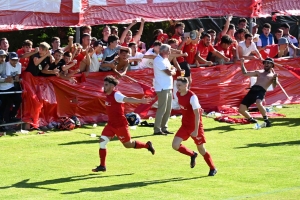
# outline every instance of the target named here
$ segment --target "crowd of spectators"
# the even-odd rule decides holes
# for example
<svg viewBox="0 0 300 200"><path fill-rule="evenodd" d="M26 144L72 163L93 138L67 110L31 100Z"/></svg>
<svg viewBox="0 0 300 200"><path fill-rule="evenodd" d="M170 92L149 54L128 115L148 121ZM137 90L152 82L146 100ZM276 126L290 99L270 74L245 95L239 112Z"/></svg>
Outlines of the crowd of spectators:
<svg viewBox="0 0 300 200"><path fill-rule="evenodd" d="M9 41L5 38L0 38L0 92L6 92L18 89L16 84L24 72L30 73L34 76L54 76L75 83L74 75L78 73L88 77L89 73L110 71L114 72L117 76L124 76L128 70L138 70L148 68L153 68L153 60L159 55L159 49L162 44L168 44L171 46L169 59L172 65L179 71L184 70L186 76L191 84L192 78L190 67L211 66L216 63L221 64L228 62L234 62L240 58L249 59L262 59L262 53L272 57L282 57L291 56L296 57L299 49L299 43L298 38L289 34L290 26L286 23L281 24L279 29L275 30L273 36L271 24L265 23L262 27L262 32L260 35L256 33L260 27L255 23L251 22L252 31L248 31L247 26L249 26L248 21L244 18L239 19L237 27L231 22L233 16L229 15L220 34L211 29L205 32L202 28L201 29L186 33L184 23L178 22L171 24L173 32L167 34L161 29L154 30L154 34L153 42L147 50L145 43L141 41L145 21L142 19L138 30L131 30L131 28L139 22L135 20L130 24L120 34L117 27L113 26L104 26L102 33L103 37L100 40L94 37L90 26L82 27L81 43L74 43L74 39L71 35L68 39L68 43L65 47L61 47L60 37L53 37L49 43L45 42L41 42L38 47L34 48L32 41L28 40L24 41L21 48L14 52L9 52ZM12 94L5 96L4 94L0 96L1 107L0 118L0 123L15 121L16 112L21 102L21 96L18 94ZM7 109L13 106L13 109Z"/></svg>

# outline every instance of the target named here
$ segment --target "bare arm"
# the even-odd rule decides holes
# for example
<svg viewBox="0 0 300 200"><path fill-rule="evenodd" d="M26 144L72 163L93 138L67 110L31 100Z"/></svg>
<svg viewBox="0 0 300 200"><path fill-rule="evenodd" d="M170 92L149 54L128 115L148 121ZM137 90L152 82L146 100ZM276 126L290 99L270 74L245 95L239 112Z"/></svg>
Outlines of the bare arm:
<svg viewBox="0 0 300 200"><path fill-rule="evenodd" d="M230 23L232 19L232 15L228 15L227 18L226 22L223 29L221 33L221 36L225 35L227 32L229 28Z"/></svg>
<svg viewBox="0 0 300 200"><path fill-rule="evenodd" d="M228 58L224 55L219 52L219 51L216 50L212 52L212 54L219 58L223 58L227 63L230 59Z"/></svg>
<svg viewBox="0 0 300 200"><path fill-rule="evenodd" d="M120 44L123 44L126 36L128 32L137 22L136 20L133 20L131 24L124 30L120 38Z"/></svg>
<svg viewBox="0 0 300 200"><path fill-rule="evenodd" d="M133 40L137 43L140 39L142 35L145 21L142 17L141 20L141 24L139 29L137 33L133 38Z"/></svg>
<svg viewBox="0 0 300 200"><path fill-rule="evenodd" d="M198 50L197 53L195 57L195 60L199 62L197 63L204 64L208 64L206 65L211 66L213 63L210 61L208 61L200 56L200 52Z"/></svg>
<svg viewBox="0 0 300 200"><path fill-rule="evenodd" d="M244 62L244 58L241 58L241 67L242 73L246 76L251 76L249 77L254 76L258 76L258 71L254 71L248 72L245 67Z"/></svg>
<svg viewBox="0 0 300 200"><path fill-rule="evenodd" d="M60 70L56 68L53 70L49 70L49 65L46 65L42 71L40 71L44 74L53 74L58 75L59 71Z"/></svg>
<svg viewBox="0 0 300 200"><path fill-rule="evenodd" d="M21 56L20 54L20 58L25 58L29 57L33 55L39 51L39 48L37 47L36 46L35 51L30 52L22 54Z"/></svg>
<svg viewBox="0 0 300 200"><path fill-rule="evenodd" d="M162 71L165 72L167 75L172 76L176 74L175 70L173 69L174 70L166 69Z"/></svg>
<svg viewBox="0 0 300 200"><path fill-rule="evenodd" d="M151 102L151 98L147 98L143 97L142 99L138 99L133 97L124 97L123 102L128 103L136 103L136 104L140 103L145 104L149 104Z"/></svg>
<svg viewBox="0 0 300 200"><path fill-rule="evenodd" d="M186 37L184 37L181 43L182 44L179 44L177 49L180 50L181 50L187 41L188 38Z"/></svg>
<svg viewBox="0 0 300 200"><path fill-rule="evenodd" d="M50 50L49 52L40 58L35 57L33 61L34 61L34 65L37 66L47 57L51 55ZM51 58L50 61L51 63Z"/></svg>

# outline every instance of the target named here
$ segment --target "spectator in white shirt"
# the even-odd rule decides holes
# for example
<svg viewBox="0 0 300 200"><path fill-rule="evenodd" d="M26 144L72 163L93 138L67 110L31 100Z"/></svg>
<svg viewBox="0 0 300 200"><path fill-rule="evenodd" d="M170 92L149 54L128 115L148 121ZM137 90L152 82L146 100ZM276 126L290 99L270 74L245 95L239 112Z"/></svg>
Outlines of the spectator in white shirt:
<svg viewBox="0 0 300 200"><path fill-rule="evenodd" d="M140 64L142 60L142 59L144 56L145 55L137 51L137 44L134 42L130 42L128 46L130 49L131 47L131 53L132 53L130 57L129 58L130 70L135 70L140 69Z"/></svg>
<svg viewBox="0 0 300 200"><path fill-rule="evenodd" d="M171 112L172 98L173 80L172 76L176 74L174 66L172 67L168 58L170 54L171 48L168 44L162 44L160 47L159 54L154 60L153 64L154 74L154 87L158 97L158 106L155 118L154 129L154 135L160 135L173 134L167 130L167 123Z"/></svg>
<svg viewBox="0 0 300 200"><path fill-rule="evenodd" d="M238 54L239 58L244 58L249 60L254 59L260 59L262 60L261 54L259 53L257 48L254 42L253 43L253 38L252 34L248 33L246 34L245 35L245 41L239 43L238 50ZM251 54L256 54L254 55L249 55Z"/></svg>
<svg viewBox="0 0 300 200"><path fill-rule="evenodd" d="M93 46L94 52L91 57L90 72L99 72L99 70L103 57L103 43L101 41L97 41L95 42L94 42Z"/></svg>
<svg viewBox="0 0 300 200"><path fill-rule="evenodd" d="M4 83L0 84L0 92L6 92L15 91L18 89L14 87L14 82L19 82L19 77L21 73L21 65L19 62L18 56L15 52L11 52L10 54L9 52L9 60L6 64L6 77L10 79L11 79L11 81ZM3 121L8 122L14 122L20 120L16 118L16 115L22 101L20 93L16 93L14 94L7 94L2 96L2 103L1 116L3 117Z"/></svg>
<svg viewBox="0 0 300 200"><path fill-rule="evenodd" d="M159 53L160 45L161 47L162 43L158 41L156 41L155 43L154 41L153 48L151 48L145 53L143 58L140 64L140 69L149 68L153 68L153 59L156 58L156 57Z"/></svg>

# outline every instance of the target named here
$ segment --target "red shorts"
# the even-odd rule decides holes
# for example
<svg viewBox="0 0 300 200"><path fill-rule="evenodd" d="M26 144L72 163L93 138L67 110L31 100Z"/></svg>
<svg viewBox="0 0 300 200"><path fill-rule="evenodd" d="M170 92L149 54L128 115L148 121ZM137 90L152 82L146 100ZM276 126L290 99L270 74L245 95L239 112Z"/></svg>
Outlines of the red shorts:
<svg viewBox="0 0 300 200"><path fill-rule="evenodd" d="M195 141L193 142L197 145L200 145L204 143L206 143L205 137L204 134L203 126L200 123L199 127L198 134L196 137L191 137L191 135L190 135L194 130L194 128L191 129L191 128L181 126L177 132L175 136L175 137L179 137L183 139L183 141L185 141L190 137ZM199 122L201 123L203 122Z"/></svg>
<svg viewBox="0 0 300 200"><path fill-rule="evenodd" d="M121 127L117 128L115 128L109 125L106 125L102 132L103 137L104 136L113 138L116 135L121 142L124 143L125 143L131 140L131 137L129 131L128 126Z"/></svg>

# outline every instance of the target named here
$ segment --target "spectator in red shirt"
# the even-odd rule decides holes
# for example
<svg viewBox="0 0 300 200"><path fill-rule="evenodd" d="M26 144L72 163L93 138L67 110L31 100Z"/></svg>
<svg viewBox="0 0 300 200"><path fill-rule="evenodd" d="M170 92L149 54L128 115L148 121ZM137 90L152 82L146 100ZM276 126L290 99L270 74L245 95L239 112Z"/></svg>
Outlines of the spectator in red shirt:
<svg viewBox="0 0 300 200"><path fill-rule="evenodd" d="M219 58L222 58L226 61L224 62L228 62L230 59L221 54L221 53L214 48L211 44L211 38L210 34L206 33L202 35L202 38L199 43L196 56L195 58L199 63L206 64L209 66L211 66L213 63L210 61L206 60L209 53L210 52L215 56Z"/></svg>
<svg viewBox="0 0 300 200"><path fill-rule="evenodd" d="M198 61L195 60L196 52L197 54L197 49L200 38L201 35L204 30L202 29L204 28L200 28L199 33L198 31L196 39L192 40L190 37L185 44L183 52L188 54L189 55L185 58L188 64L193 65L195 64L197 68L199 65Z"/></svg>
<svg viewBox="0 0 300 200"><path fill-rule="evenodd" d="M182 39L183 34L184 36L184 32L185 24L181 22L177 22L175 25L175 32L173 36L171 37L178 40L178 45L177 50L184 50L185 43L187 42L188 38L189 37L185 37ZM188 64L183 56L179 57L177 57L177 61L181 69L185 71L185 73L184 77L187 77L189 81L190 85L189 86L191 85L192 81L191 73L189 64ZM170 46L173 48L175 47Z"/></svg>
<svg viewBox="0 0 300 200"><path fill-rule="evenodd" d="M91 46L91 36L89 34L85 33L86 34L83 34L81 41L82 39L82 49L85 50L89 49Z"/></svg>
<svg viewBox="0 0 300 200"><path fill-rule="evenodd" d="M120 42L121 46L128 47L128 45L130 42L134 42L138 44L139 41L143 32L144 24L145 22L143 18L141 20L141 24L139 30L135 35L133 38L132 31L130 29L138 22L135 20L133 20L131 24L124 30L120 38Z"/></svg>
<svg viewBox="0 0 300 200"><path fill-rule="evenodd" d="M216 31L212 29L210 29L206 32L209 34L210 34L211 38L211 43L214 47L215 44L216 36Z"/></svg>
<svg viewBox="0 0 300 200"><path fill-rule="evenodd" d="M247 29L243 28L244 29L238 29L235 34L235 38L237 42L237 43L245 41L245 34L249 33Z"/></svg>
<svg viewBox="0 0 300 200"><path fill-rule="evenodd" d="M32 49L32 41L28 40L25 40L23 43L22 48L17 50L16 54L17 53L19 57L19 61L21 64L22 68L22 72L24 72L26 69L28 65L30 57L31 56L38 52L38 48L34 49Z"/></svg>
<svg viewBox="0 0 300 200"><path fill-rule="evenodd" d="M231 37L229 35L226 35L222 36L221 40L215 47L215 49L219 51L222 54L231 60L235 60L236 58L236 51L235 47L232 46L233 41ZM224 59L220 58L216 58L215 61L216 61L220 64L224 63Z"/></svg>

